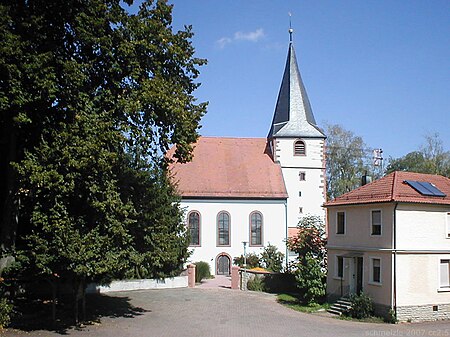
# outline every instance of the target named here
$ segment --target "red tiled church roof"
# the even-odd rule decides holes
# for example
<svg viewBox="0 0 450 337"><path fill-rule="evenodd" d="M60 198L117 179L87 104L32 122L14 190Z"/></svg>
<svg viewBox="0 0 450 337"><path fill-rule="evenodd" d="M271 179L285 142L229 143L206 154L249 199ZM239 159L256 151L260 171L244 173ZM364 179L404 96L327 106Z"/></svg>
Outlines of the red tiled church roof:
<svg viewBox="0 0 450 337"><path fill-rule="evenodd" d="M280 166L273 161L266 150L266 138L233 138L211 137L200 137L195 145L192 162L182 164L175 162L170 165L170 170L179 192L182 197L206 198L256 198L279 199L288 198ZM168 152L168 156L172 156L175 149L173 148Z"/></svg>
<svg viewBox="0 0 450 337"><path fill-rule="evenodd" d="M397 202L416 203L437 204L450 205L450 179L443 176L410 172L396 171L380 179L344 194L326 203L325 207L331 206L357 204L387 202ZM432 196L423 195L405 182L405 180L428 182L434 185L447 196L444 197Z"/></svg>

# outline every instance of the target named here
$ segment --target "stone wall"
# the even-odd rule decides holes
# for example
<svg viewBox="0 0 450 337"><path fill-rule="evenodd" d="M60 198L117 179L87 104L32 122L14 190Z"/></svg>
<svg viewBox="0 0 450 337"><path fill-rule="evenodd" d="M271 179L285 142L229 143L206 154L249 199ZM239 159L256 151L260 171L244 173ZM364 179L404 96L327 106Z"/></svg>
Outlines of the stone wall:
<svg viewBox="0 0 450 337"><path fill-rule="evenodd" d="M397 319L400 321L409 321L413 322L422 321L430 321L439 320L450 319L450 304L441 304L437 305L429 304L430 305L410 306L405 306L397 307Z"/></svg>

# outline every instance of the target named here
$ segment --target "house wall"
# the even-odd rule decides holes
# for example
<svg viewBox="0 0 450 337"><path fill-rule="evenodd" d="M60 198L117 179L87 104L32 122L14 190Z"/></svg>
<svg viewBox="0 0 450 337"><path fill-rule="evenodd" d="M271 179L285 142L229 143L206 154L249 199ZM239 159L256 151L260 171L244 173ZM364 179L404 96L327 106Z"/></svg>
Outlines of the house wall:
<svg viewBox="0 0 450 337"><path fill-rule="evenodd" d="M183 199L181 203L181 207L186 209L186 217L189 212L194 210L200 213L201 228L200 229L200 247L190 247L193 253L189 259L188 263L202 261L209 262L212 273L216 273L216 259L219 254L224 253L229 255L232 263L233 258L243 254L243 241L247 242L247 253L260 253L263 247L253 247L249 245L250 239L250 214L254 211L260 211L263 217L263 244L266 245L269 243L278 247L279 251L286 255L286 246L284 241L286 237L285 208L285 200L228 200L224 199L214 200L207 200ZM230 246L217 246L217 214L222 211L227 211L230 215Z"/></svg>
<svg viewBox="0 0 450 337"><path fill-rule="evenodd" d="M362 291L373 299L376 305L380 310L385 312L391 303L392 294L391 279L392 275L391 252L387 251L354 251L342 249L328 249L327 297L333 301L343 296L347 296L351 293L350 288L350 281L356 277L355 258L350 256L357 255L363 258ZM377 257L381 262L381 284L371 282L371 267L370 260ZM342 281L337 275L336 256L344 256L344 271Z"/></svg>
<svg viewBox="0 0 450 337"><path fill-rule="evenodd" d="M397 222L396 226L397 238L397 249L414 250L450 250L450 238L447 237L447 222L446 224L447 213L450 212L450 206L442 206L419 204L400 204L397 209Z"/></svg>
<svg viewBox="0 0 450 337"><path fill-rule="evenodd" d="M399 251L396 256L397 294L397 315L400 321L414 321L444 319L450 318L450 289L441 289L439 284L440 276L440 259L450 260L450 240L447 236L447 213L450 212L450 207L431 205L419 205L399 204L397 212L397 247Z"/></svg>
<svg viewBox="0 0 450 337"><path fill-rule="evenodd" d="M392 245L392 228L394 205L387 203L382 204L333 207L328 208L327 216L328 236L328 260L327 291L328 297L332 300L341 297L341 279L336 277L336 256L359 256L363 258L363 273L362 290L374 300L377 310L381 314L385 314L391 305L393 296L391 283L392 275L392 254L390 249ZM350 279L354 277L354 270L351 265L355 262L353 257L346 257L344 262L343 295L348 295L350 290ZM371 215L373 210L381 210L382 235L371 235ZM371 282L372 267L370 262L374 257L381 260L381 283ZM345 234L337 234L337 212L345 212Z"/></svg>
<svg viewBox="0 0 450 337"><path fill-rule="evenodd" d="M379 249L383 248L388 249L392 247L392 227L394 206L391 204L375 204L371 205L345 206L328 208L327 222L328 230L328 246L333 247L340 247L348 249L356 250ZM381 235L371 235L371 210L381 210L382 226L382 231ZM345 212L345 234L336 234L337 228L337 212Z"/></svg>
<svg viewBox="0 0 450 337"><path fill-rule="evenodd" d="M282 168L283 176L289 197L287 202L288 204L288 227L295 227L298 223L302 216L309 214L324 217L326 212L322 206L325 201L325 197L324 154L324 139L300 139L305 142L306 156L294 156L294 143L299 138L276 138L274 141L274 160L279 162ZM305 181L300 181L299 175L301 171L305 173Z"/></svg>

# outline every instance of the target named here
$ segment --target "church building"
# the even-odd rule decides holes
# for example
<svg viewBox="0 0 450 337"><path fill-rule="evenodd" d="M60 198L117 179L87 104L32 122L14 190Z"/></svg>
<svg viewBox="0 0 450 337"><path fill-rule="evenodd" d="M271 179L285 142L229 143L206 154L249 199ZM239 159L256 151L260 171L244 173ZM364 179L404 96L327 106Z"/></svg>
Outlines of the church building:
<svg viewBox="0 0 450 337"><path fill-rule="evenodd" d="M204 261L209 263L213 274L230 274L233 258L243 255L245 245L247 254L251 252L259 254L269 243L276 246L288 258L286 238L296 232L295 228L302 216L310 214L324 217L325 213L322 207L326 199L325 172L325 135L316 123L298 67L291 37L286 64L270 130L266 138L199 137L193 152L193 161L183 164L175 162L170 167L172 177L182 198L181 205L186 211L186 223L191 235L190 246L192 250L190 262Z"/></svg>

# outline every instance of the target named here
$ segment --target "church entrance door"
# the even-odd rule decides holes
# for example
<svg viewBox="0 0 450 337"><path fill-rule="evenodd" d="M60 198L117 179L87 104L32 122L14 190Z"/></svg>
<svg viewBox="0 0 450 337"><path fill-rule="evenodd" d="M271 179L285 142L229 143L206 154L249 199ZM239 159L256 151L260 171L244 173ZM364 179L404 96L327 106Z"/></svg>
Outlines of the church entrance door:
<svg viewBox="0 0 450 337"><path fill-rule="evenodd" d="M217 259L217 275L230 275L230 265L231 263L230 258L226 255L220 255Z"/></svg>

